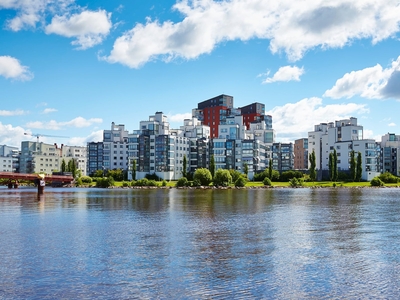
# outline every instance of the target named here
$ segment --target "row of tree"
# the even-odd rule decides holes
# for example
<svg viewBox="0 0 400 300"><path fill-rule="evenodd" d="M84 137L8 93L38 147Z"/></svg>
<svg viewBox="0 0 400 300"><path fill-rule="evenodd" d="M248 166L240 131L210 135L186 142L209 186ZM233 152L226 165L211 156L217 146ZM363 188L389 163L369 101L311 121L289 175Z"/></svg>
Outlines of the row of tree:
<svg viewBox="0 0 400 300"><path fill-rule="evenodd" d="M361 181L362 173L362 157L360 152L357 153L357 160L354 149L350 154L350 180L355 181ZM329 177L331 181L337 181L338 178L337 153L335 148L334 151L329 153L329 161L328 165L329 171ZM314 150L309 155L310 168L309 171L311 180L314 181L316 180L316 156Z"/></svg>

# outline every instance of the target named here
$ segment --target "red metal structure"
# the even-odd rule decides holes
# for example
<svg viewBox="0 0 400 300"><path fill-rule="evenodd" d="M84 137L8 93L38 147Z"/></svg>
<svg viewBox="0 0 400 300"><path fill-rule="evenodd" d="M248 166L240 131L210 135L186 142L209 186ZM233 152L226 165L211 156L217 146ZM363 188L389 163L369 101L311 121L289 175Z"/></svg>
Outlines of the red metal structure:
<svg viewBox="0 0 400 300"><path fill-rule="evenodd" d="M8 183L7 184L9 188L13 188L11 187L17 188L19 184L18 185L18 181L23 180L38 182L38 192L43 192L44 187L46 182L70 183L74 180L72 176L58 175L44 175L39 176L38 174L12 173L13 172L0 172L0 178L3 179L8 179Z"/></svg>

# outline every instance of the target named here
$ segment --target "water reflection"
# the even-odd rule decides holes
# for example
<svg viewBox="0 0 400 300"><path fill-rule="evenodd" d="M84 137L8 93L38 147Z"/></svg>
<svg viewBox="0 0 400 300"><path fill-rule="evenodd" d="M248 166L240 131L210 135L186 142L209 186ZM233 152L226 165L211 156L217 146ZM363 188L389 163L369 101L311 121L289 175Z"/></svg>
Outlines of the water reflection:
<svg viewBox="0 0 400 300"><path fill-rule="evenodd" d="M399 298L400 245L398 191L394 189L321 189L215 190L189 190L167 189L142 190L118 189L49 189L38 197L36 190L22 189L0 192L0 226L2 262L0 266L0 298L195 298L199 299L222 298L281 298L285 299L332 298Z"/></svg>

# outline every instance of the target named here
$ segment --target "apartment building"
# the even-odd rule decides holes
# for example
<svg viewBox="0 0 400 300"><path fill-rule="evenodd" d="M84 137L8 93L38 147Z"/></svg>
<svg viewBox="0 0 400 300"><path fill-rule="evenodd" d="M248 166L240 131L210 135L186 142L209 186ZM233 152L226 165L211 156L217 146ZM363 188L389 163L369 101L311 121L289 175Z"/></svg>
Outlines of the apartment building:
<svg viewBox="0 0 400 300"><path fill-rule="evenodd" d="M393 133L388 133L382 136L380 147L381 145L380 160L380 164L381 168L380 170L382 173L389 172L396 176L400 176L400 167L399 163L400 155L400 136Z"/></svg>
<svg viewBox="0 0 400 300"><path fill-rule="evenodd" d="M352 151L360 152L362 156L363 171L362 176L362 180L370 180L379 174L378 164L378 155L375 140L363 138L363 126L357 124L357 118L351 118L328 123L322 123L314 126L314 131L308 133L308 141L309 153L315 152L316 158L316 166L317 170L329 170L329 153L336 149L338 158L337 162L339 171L349 171L350 167L350 156Z"/></svg>
<svg viewBox="0 0 400 300"><path fill-rule="evenodd" d="M20 167L20 173L39 173L52 174L53 171L60 171L61 163L59 152L56 145L52 144L48 144L41 142L22 141L21 144Z"/></svg>
<svg viewBox="0 0 400 300"><path fill-rule="evenodd" d="M297 170L304 170L308 169L308 138L302 138L296 140L295 139L293 153L294 151L294 169Z"/></svg>
<svg viewBox="0 0 400 300"><path fill-rule="evenodd" d="M70 146L62 144L59 148L55 143L56 148L58 151L61 162L64 160L67 166L72 159L74 161L77 170L80 171L81 175L87 175L87 166L88 168L87 159L87 147L75 146Z"/></svg>
<svg viewBox="0 0 400 300"><path fill-rule="evenodd" d="M16 147L9 146L5 145L0 145L0 172L19 172L19 149Z"/></svg>

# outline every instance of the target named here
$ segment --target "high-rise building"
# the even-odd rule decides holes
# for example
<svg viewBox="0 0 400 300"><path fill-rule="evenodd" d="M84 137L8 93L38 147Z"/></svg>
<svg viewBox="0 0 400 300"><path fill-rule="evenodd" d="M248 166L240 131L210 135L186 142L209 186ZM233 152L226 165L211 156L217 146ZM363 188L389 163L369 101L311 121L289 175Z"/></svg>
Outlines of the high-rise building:
<svg viewBox="0 0 400 300"><path fill-rule="evenodd" d="M223 94L218 96L199 103L197 109L193 109L193 117L195 117L199 120L205 125L209 126L211 131L211 138L218 137L218 126L225 123L226 117L230 115L230 112L233 107L233 97Z"/></svg>
<svg viewBox="0 0 400 300"><path fill-rule="evenodd" d="M265 105L261 103L256 102L243 107L240 107L239 109L243 117L243 121L246 128L247 129L251 128L250 127L250 123L259 121L265 117Z"/></svg>
<svg viewBox="0 0 400 300"><path fill-rule="evenodd" d="M294 145L294 169L297 170L304 170L308 169L308 138L303 138L295 140Z"/></svg>
<svg viewBox="0 0 400 300"><path fill-rule="evenodd" d="M399 163L400 155L400 135L389 133L382 136L381 143L380 164L382 173L389 172L396 176L400 176L400 167Z"/></svg>
<svg viewBox="0 0 400 300"><path fill-rule="evenodd" d="M316 170L329 170L329 154L336 148L337 156L338 171L343 171L348 172L350 168L350 155L352 151L361 153L362 157L362 179L368 181L379 174L378 163L378 155L375 140L369 139L363 139L363 127L357 124L357 118L353 118L336 121L333 123L322 123L315 126L314 131L308 133L308 141L309 153L315 152L316 158Z"/></svg>

